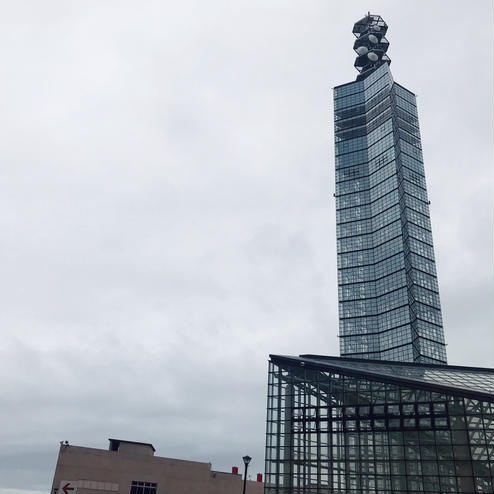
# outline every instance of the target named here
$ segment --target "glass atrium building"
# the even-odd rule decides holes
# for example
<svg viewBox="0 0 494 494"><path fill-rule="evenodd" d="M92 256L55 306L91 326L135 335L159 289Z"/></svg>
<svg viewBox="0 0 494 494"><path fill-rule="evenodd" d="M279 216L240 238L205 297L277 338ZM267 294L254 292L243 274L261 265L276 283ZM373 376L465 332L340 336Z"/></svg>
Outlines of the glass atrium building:
<svg viewBox="0 0 494 494"><path fill-rule="evenodd" d="M340 352L342 356L413 362L447 363L435 263L415 95L394 81L389 68L390 60L385 53L389 44L385 37L387 27L380 16L369 15L355 24L353 32L357 36L354 47L358 56L354 64L360 73L356 81L336 87L334 93L337 235L340 335Z"/></svg>
<svg viewBox="0 0 494 494"><path fill-rule="evenodd" d="M433 364L400 363L387 361L303 355L299 357L271 356L269 367L266 454L265 494L338 494L431 493L492 493L494 468L494 370Z"/></svg>
<svg viewBox="0 0 494 494"><path fill-rule="evenodd" d="M341 357L271 355L269 366L267 416L265 494L389 494L494 493L494 370L447 365L415 97L411 92L393 81L386 52L389 44L385 37L387 27L381 17L370 14L354 25L357 77L356 81L336 87L334 91L339 307Z"/></svg>

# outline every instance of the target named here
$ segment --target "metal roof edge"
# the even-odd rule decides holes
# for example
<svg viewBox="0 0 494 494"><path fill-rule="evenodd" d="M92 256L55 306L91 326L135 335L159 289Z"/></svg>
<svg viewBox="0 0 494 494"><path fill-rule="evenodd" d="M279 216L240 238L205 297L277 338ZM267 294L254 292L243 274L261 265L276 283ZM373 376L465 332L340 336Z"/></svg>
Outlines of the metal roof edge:
<svg viewBox="0 0 494 494"><path fill-rule="evenodd" d="M313 354L301 354L297 358L331 359L335 359L346 362L351 362L368 363L384 365L398 365L412 367L425 367L433 369L443 369L463 371L476 371L494 373L494 368L483 367L463 366L444 364L421 363L411 362L406 362L383 360L369 359L365 359L349 357L344 357L328 356Z"/></svg>
<svg viewBox="0 0 494 494"><path fill-rule="evenodd" d="M270 355L270 358L283 361L303 363L304 366L322 369L328 369L335 370L343 374L349 374L355 377L369 377L375 380L378 380L392 384L404 384L411 387L420 387L427 390L481 400L490 402L494 402L494 395L487 392L479 391L474 391L461 387L423 381L407 377L392 375L388 375L361 369L350 369L344 366L338 366L337 362L331 361L327 363L317 362L309 360L304 360L303 356L298 357L275 355ZM345 361L351 361L357 359L345 359ZM369 362L369 360L358 359L362 361ZM340 357L329 357L338 359ZM381 363L384 361L373 361ZM433 363L431 367L436 367Z"/></svg>

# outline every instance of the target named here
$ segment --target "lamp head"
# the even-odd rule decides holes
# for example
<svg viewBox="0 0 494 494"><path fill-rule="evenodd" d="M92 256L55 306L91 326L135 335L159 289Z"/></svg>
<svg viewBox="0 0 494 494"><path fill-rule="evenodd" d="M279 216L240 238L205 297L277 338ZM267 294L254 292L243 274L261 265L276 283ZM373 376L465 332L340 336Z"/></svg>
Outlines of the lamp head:
<svg viewBox="0 0 494 494"><path fill-rule="evenodd" d="M247 455L243 457L243 461L246 467L249 464L252 458L249 456Z"/></svg>

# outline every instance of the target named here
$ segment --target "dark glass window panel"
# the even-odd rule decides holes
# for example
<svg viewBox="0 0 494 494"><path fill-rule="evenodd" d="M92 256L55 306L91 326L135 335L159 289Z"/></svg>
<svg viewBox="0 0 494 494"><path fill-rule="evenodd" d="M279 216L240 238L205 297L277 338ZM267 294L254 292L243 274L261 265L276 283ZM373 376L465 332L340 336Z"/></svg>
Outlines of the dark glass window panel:
<svg viewBox="0 0 494 494"><path fill-rule="evenodd" d="M482 461L474 461L472 462L474 475L477 476L482 477L486 477L490 476L490 472L489 465L486 460Z"/></svg>
<svg viewBox="0 0 494 494"><path fill-rule="evenodd" d="M399 445L403 444L403 433L401 432L390 432L389 435L389 441L391 445Z"/></svg>
<svg viewBox="0 0 494 494"><path fill-rule="evenodd" d="M473 477L463 476L459 477L457 477L458 487L458 491L461 493L473 493L475 492L474 487Z"/></svg>
<svg viewBox="0 0 494 494"><path fill-rule="evenodd" d="M455 475L455 469L454 462L452 461L438 461L438 467L439 475L442 476L447 476L449 477Z"/></svg>
<svg viewBox="0 0 494 494"><path fill-rule="evenodd" d="M423 491L422 477L418 476L408 476L407 479L408 490L414 492L412 491L416 491L420 492Z"/></svg>
<svg viewBox="0 0 494 494"><path fill-rule="evenodd" d="M435 442L435 436L433 431L426 431L424 430L419 432L419 440L420 444L426 445L434 444Z"/></svg>
<svg viewBox="0 0 494 494"><path fill-rule="evenodd" d="M416 459L420 459L420 450L418 446L405 446L405 457L410 460Z"/></svg>
<svg viewBox="0 0 494 494"><path fill-rule="evenodd" d="M378 492L389 492L389 491L391 487L391 479L388 477L377 477L377 483L376 485Z"/></svg>
<svg viewBox="0 0 494 494"><path fill-rule="evenodd" d="M436 437L436 443L439 444L451 444L451 433L448 431L436 431L435 435Z"/></svg>
<svg viewBox="0 0 494 494"><path fill-rule="evenodd" d="M423 418L423 417L419 419L419 427L422 428L430 428L432 424L431 423L431 418Z"/></svg>
<svg viewBox="0 0 494 494"><path fill-rule="evenodd" d="M422 402L422 401L426 401L430 402L431 398L431 395L429 391L423 390L417 390L417 401Z"/></svg>
<svg viewBox="0 0 494 494"><path fill-rule="evenodd" d="M412 403L416 402L416 394L414 390L405 389L401 389L401 401L405 403Z"/></svg>
<svg viewBox="0 0 494 494"><path fill-rule="evenodd" d="M394 460L403 459L404 457L404 447L402 446L390 446L390 458Z"/></svg>
<svg viewBox="0 0 494 494"><path fill-rule="evenodd" d="M422 474L421 463L418 461L407 461L406 464L407 475L420 475Z"/></svg>
<svg viewBox="0 0 494 494"><path fill-rule="evenodd" d="M453 451L451 446L445 445L438 445L437 448L437 456L438 460L448 460L453 459Z"/></svg>
<svg viewBox="0 0 494 494"><path fill-rule="evenodd" d="M392 485L393 491L397 492L401 491L405 492L407 488L406 477L402 476L392 476L391 481L392 479Z"/></svg>
<svg viewBox="0 0 494 494"><path fill-rule="evenodd" d="M436 458L437 456L436 446L433 444L424 444L420 446L421 454L421 458L425 460L431 460Z"/></svg>
<svg viewBox="0 0 494 494"><path fill-rule="evenodd" d="M438 493L440 489L439 480L440 479L436 476L424 476L423 479L423 486L424 492L429 492Z"/></svg>
<svg viewBox="0 0 494 494"><path fill-rule="evenodd" d="M450 425L451 429L466 429L466 424L464 416L450 416Z"/></svg>
<svg viewBox="0 0 494 494"><path fill-rule="evenodd" d="M406 466L404 461L391 461L390 464L390 471L392 475L405 475L406 473ZM392 455L391 457L393 459L394 459Z"/></svg>
<svg viewBox="0 0 494 494"><path fill-rule="evenodd" d="M400 400L400 395L399 388L397 387L391 386L386 388L386 401L389 403L398 403Z"/></svg>
<svg viewBox="0 0 494 494"><path fill-rule="evenodd" d="M431 398L433 402L445 402L447 398L446 395L434 392L431 394Z"/></svg>
<svg viewBox="0 0 494 494"><path fill-rule="evenodd" d="M440 477L440 481L441 493L453 493L458 494L456 479L453 472L453 476L444 477Z"/></svg>
<svg viewBox="0 0 494 494"><path fill-rule="evenodd" d="M392 418L388 419L388 428L391 429L400 429L401 427L401 420L398 418Z"/></svg>
<svg viewBox="0 0 494 494"><path fill-rule="evenodd" d="M419 443L419 439L418 432L416 431L404 431L403 436L404 440L404 444L409 445L418 445Z"/></svg>
<svg viewBox="0 0 494 494"><path fill-rule="evenodd" d="M434 419L434 426L437 427L448 427L448 421L446 417L437 417L435 418Z"/></svg>
<svg viewBox="0 0 494 494"><path fill-rule="evenodd" d="M438 466L436 461L423 461L422 464L422 469L423 475L433 475L437 476L438 474Z"/></svg>
<svg viewBox="0 0 494 494"><path fill-rule="evenodd" d="M375 472L375 465L374 461L368 461L367 458L363 458L361 455L360 462L360 467L361 473L366 474Z"/></svg>
<svg viewBox="0 0 494 494"><path fill-rule="evenodd" d="M389 461L376 461L376 474L381 475L389 475L390 471L390 465Z"/></svg>
<svg viewBox="0 0 494 494"><path fill-rule="evenodd" d="M374 435L374 443L376 446L387 445L388 445L388 435L387 433L379 432L375 432Z"/></svg>
<svg viewBox="0 0 494 494"><path fill-rule="evenodd" d="M471 458L470 449L468 445L454 445L453 449L454 453L455 459L462 460L466 460Z"/></svg>
<svg viewBox="0 0 494 494"><path fill-rule="evenodd" d="M455 465L456 473L459 476L472 476L472 466L470 461L455 461Z"/></svg>
<svg viewBox="0 0 494 494"><path fill-rule="evenodd" d="M384 418L382 419L374 419L373 424L374 424L374 428L378 430L382 430L385 429L386 422L385 422Z"/></svg>
<svg viewBox="0 0 494 494"><path fill-rule="evenodd" d="M463 415L464 413L464 408L463 401L462 399L454 398L450 398L448 405L449 414L452 415Z"/></svg>
<svg viewBox="0 0 494 494"><path fill-rule="evenodd" d="M368 420L361 419L359 422L360 426L360 430L364 431L373 429L372 428L370 419Z"/></svg>
<svg viewBox="0 0 494 494"><path fill-rule="evenodd" d="M457 445L461 445L468 444L468 435L466 430L455 430L451 432L452 440L452 441L455 446Z"/></svg>
<svg viewBox="0 0 494 494"><path fill-rule="evenodd" d="M355 420L346 420L345 422L345 426L346 430L351 431L353 431L357 429L357 421Z"/></svg>

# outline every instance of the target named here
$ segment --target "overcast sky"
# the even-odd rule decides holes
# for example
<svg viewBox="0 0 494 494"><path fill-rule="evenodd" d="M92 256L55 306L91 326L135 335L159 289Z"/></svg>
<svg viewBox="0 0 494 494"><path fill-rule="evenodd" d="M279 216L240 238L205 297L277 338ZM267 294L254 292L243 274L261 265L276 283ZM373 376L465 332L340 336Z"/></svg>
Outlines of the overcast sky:
<svg viewBox="0 0 494 494"><path fill-rule="evenodd" d="M0 494L49 492L60 441L106 449L108 436L154 443L158 455L212 462L214 469L230 471L246 453L253 457L252 474L263 471L267 361L269 353L297 355L303 353L338 355L332 104L332 87L355 79L352 26L368 11L382 15L389 26L391 68L395 80L417 94L449 364L493 366L492 91L492 1L281 1L27 1L3 2L0 23L1 78L0 201L1 240L0 441Z"/></svg>

